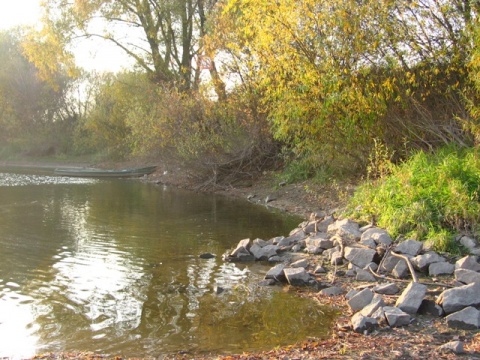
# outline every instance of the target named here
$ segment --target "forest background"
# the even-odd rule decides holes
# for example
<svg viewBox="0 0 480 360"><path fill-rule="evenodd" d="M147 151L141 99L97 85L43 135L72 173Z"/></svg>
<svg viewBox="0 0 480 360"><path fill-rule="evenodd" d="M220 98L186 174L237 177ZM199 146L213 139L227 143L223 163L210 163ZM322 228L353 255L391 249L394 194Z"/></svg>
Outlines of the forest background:
<svg viewBox="0 0 480 360"><path fill-rule="evenodd" d="M480 167L477 160L477 150L480 139L480 2L465 0L392 0L368 1L280 0L44 0L42 25L34 28L23 27L0 32L0 158L10 159L20 155L67 157L87 156L92 159L120 161L135 158L175 161L189 169L199 184L212 187L226 186L255 178L264 171L281 171L286 182L296 182L309 178L321 182L350 178L378 181L394 174L397 168L422 154L456 154L457 158L466 151L475 164L474 173L469 177L468 200L477 207L480 187ZM73 53L78 41L95 38L115 45L132 59L133 66L118 73L89 73L75 65ZM438 221L456 230L477 231L478 215L460 209L440 214ZM374 199L363 196L361 202L371 204L360 217L374 216ZM396 232L416 230L419 238L429 233L417 226L401 227ZM405 222L418 222L416 209Z"/></svg>

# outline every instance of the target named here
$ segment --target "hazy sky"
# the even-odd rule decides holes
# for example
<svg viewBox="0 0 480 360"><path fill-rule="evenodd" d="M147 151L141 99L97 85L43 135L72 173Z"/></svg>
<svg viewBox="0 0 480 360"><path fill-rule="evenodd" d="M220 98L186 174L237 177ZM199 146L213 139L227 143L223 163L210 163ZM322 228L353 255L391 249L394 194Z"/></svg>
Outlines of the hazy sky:
<svg viewBox="0 0 480 360"><path fill-rule="evenodd" d="M90 41L91 42L84 42L74 51L76 59L78 65L88 70L109 71L117 71L128 64L128 61L120 50L112 45L108 44ZM34 25L39 22L41 15L41 9L40 4L41 0L0 0L0 30L4 30L19 25Z"/></svg>

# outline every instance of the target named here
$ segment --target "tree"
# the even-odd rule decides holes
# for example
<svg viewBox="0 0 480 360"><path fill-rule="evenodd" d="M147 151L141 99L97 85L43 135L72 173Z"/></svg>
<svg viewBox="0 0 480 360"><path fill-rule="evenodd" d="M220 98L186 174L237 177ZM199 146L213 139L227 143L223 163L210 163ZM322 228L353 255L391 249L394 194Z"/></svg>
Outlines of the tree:
<svg viewBox="0 0 480 360"><path fill-rule="evenodd" d="M184 92L198 85L200 70L196 63L202 53L202 37L207 33L207 17L214 7L216 0L83 0L76 1L56 0L48 0L43 3L45 8L44 29L37 36L37 44L61 44L62 49L74 46L75 41L86 38L97 38L114 44L135 60L136 64L148 74L150 80L155 83L169 86L175 85ZM30 56L38 61L42 61L31 51Z"/></svg>
<svg viewBox="0 0 480 360"><path fill-rule="evenodd" d="M454 118L463 112L460 90L466 81L465 65L469 44L464 31L476 14L467 1L433 0L400 1L394 0L371 1L341 0L333 2L320 0L277 0L230 0L225 2L219 22L223 27L221 33L216 34L216 47L225 49L241 79L253 79L256 91L262 94L262 102L269 115L275 137L283 141L297 153L318 158L325 162L346 158L360 165L364 164L374 144L371 138L378 138L381 142L398 149L405 143L409 147L433 147L449 141L463 142L461 128Z"/></svg>
<svg viewBox="0 0 480 360"><path fill-rule="evenodd" d="M65 113L68 89L71 81L64 73L57 72L53 77L56 84L55 88L51 83L42 80L38 75L39 71L27 58L24 54L22 45L24 36L21 30L13 31L0 33L0 62L2 66L0 70L0 122L2 129L0 136L5 143L16 144L23 147L30 146L43 142L50 141L49 147L55 145L52 138L48 139L49 135L53 128L59 126L66 121L71 121Z"/></svg>

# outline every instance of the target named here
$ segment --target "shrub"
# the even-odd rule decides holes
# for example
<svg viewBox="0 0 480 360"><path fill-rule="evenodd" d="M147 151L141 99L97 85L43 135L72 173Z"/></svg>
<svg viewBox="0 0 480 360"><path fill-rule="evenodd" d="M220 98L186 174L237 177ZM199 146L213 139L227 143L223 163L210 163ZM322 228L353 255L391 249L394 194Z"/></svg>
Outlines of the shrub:
<svg viewBox="0 0 480 360"><path fill-rule="evenodd" d="M392 173L374 181L370 181L359 187L352 198L348 207L348 214L358 219L366 221L373 221L390 232L395 237L401 234L420 240L429 240L437 250L452 251L451 237L458 232L474 235L479 230L480 210L479 196L480 184L480 168L479 151L475 148L461 148L453 146L448 146L434 153L418 152L407 161L392 168Z"/></svg>

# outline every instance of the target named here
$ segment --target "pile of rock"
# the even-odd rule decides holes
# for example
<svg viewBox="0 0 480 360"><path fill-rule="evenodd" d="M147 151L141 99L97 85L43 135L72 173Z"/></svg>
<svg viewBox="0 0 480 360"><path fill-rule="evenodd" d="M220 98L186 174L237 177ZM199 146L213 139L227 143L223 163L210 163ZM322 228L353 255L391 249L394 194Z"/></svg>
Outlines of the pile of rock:
<svg viewBox="0 0 480 360"><path fill-rule="evenodd" d="M392 327L408 325L412 320L412 315L419 313L426 313L437 316L446 316L446 324L452 328L473 329L480 328L480 273L480 264L476 256L478 247L473 239L463 237L459 239L463 245L467 244L473 254L454 261L450 260L438 253L424 249L424 243L410 239L395 243L385 230L371 226L361 228L359 224L348 219L336 220L331 216L317 216L313 220L302 223L286 237L277 237L267 241L260 239L245 239L240 241L235 249L223 256L226 261L260 261L278 262L266 274L263 285L286 283L296 286L316 286L322 295L332 296L345 294L346 289L329 285L321 281L327 271L321 264L330 263L331 275L350 277L362 282L363 290L350 290L345 296L353 315L351 319L352 328L358 332L367 332L383 324ZM427 296L427 285L417 281L417 271L424 276L436 277L444 275L454 275L453 285L443 287L443 291L436 299ZM402 291L392 280L411 276L414 280ZM388 304L384 295L399 295L395 303ZM346 270L338 270L340 265L346 266Z"/></svg>

